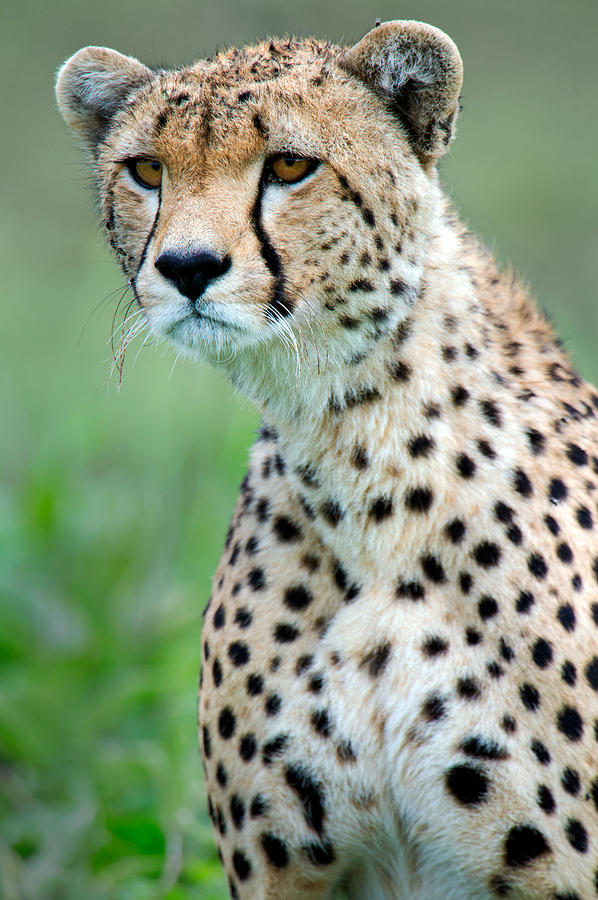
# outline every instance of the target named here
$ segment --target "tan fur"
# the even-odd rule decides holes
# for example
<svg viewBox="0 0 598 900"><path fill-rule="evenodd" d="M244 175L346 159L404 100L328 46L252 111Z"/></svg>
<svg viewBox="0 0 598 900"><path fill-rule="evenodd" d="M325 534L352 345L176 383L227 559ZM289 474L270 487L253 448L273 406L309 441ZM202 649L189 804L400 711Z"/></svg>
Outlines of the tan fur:
<svg viewBox="0 0 598 900"><path fill-rule="evenodd" d="M315 41L272 41L150 77L139 62L114 55L115 82L106 77L112 52L91 47L64 64L57 88L62 111L92 151L108 238L133 286L143 319L155 334L170 337L181 350L217 361L261 410L266 425L254 448L205 616L200 717L210 814L233 898L326 898L344 891L352 900L510 897L534 900L584 900L598 895L598 584L596 416L598 396L575 372L533 303L513 277L497 273L491 258L461 227L441 193L433 163L452 139L462 71L457 50L445 35L420 23L386 23L349 51ZM153 265L164 252L189 253L201 247L232 262L193 304ZM287 187L261 181L269 157L280 152L323 161L304 181ZM125 159L155 158L164 165L161 193L140 188L126 172ZM284 274L278 296L276 268L268 241Z"/></svg>

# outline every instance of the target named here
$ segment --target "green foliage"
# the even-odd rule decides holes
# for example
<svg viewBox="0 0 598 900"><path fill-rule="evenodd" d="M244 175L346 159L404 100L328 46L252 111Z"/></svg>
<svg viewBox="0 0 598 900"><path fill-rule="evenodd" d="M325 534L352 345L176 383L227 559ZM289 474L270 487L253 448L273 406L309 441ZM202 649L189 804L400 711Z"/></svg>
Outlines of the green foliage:
<svg viewBox="0 0 598 900"><path fill-rule="evenodd" d="M0 232L2 302L0 406L2 413L0 528L0 896L9 900L222 900L227 894L207 820L196 737L196 689L200 655L201 618L257 419L215 372L179 360L171 376L173 353L145 347L132 368L137 346L128 353L122 390L105 386L112 317L123 285L95 227L80 156L54 108L51 90L54 70L65 57L86 43L107 44L151 62L190 60L219 46L277 32L316 33L341 42L359 38L373 23L374 16L423 18L443 27L457 40L465 60L465 110L454 150L443 168L443 179L474 228L523 270L555 319L586 376L598 375L593 336L598 330L595 300L597 183L592 152L598 137L594 112L596 3L574 0L566 6L550 0L485 5L468 0L380 3L371 15L360 2L271 5L268 0L194 3L190 0L117 2L10 0L0 8L0 57L6 69L0 82L4 155Z"/></svg>

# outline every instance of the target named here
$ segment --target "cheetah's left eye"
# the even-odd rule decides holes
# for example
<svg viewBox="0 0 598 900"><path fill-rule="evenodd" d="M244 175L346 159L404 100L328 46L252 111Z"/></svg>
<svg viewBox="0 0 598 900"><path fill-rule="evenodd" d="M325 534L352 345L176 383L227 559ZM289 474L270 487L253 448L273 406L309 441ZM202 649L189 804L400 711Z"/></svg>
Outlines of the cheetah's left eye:
<svg viewBox="0 0 598 900"><path fill-rule="evenodd" d="M318 164L318 160L296 157L286 154L280 154L271 158L268 163L268 173L272 180L288 184L299 182L314 170Z"/></svg>

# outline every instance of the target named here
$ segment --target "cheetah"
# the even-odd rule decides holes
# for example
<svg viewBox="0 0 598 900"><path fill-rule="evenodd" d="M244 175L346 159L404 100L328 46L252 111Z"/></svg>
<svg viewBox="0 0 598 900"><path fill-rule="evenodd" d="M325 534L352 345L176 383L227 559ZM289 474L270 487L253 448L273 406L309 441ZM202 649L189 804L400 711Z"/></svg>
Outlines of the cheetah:
<svg viewBox="0 0 598 900"><path fill-rule="evenodd" d="M454 138L463 67L453 40L434 27L409 20L380 23L352 48L314 40L274 39L175 70L151 70L135 59L105 48L84 48L63 64L57 83L59 110L90 151L106 233L150 332L218 366L259 409L262 419L205 614L199 720L209 812L232 898L469 900L502 897L536 900L587 900L598 895L598 485L598 393L576 373L549 326L516 278L498 271L491 257L462 226L441 190L436 166Z"/></svg>

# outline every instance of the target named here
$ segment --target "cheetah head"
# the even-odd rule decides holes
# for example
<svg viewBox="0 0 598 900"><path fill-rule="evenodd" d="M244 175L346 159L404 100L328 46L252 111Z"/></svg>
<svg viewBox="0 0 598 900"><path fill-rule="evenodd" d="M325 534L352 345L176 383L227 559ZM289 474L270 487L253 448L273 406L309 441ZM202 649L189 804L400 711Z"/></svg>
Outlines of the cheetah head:
<svg viewBox="0 0 598 900"><path fill-rule="evenodd" d="M108 238L153 334L171 339L183 351L222 359L250 354L254 365L264 365L264 347L284 349L313 340L326 348L327 360L354 358L407 312L416 299L424 246L437 206L435 163L452 140L462 78L461 60L453 42L436 28L416 22L400 21L380 24L349 50L316 41L280 40L228 52L177 71L151 70L137 60L105 48L87 47L63 64L57 82L58 103L65 120L84 141L95 169L99 202Z"/></svg>

